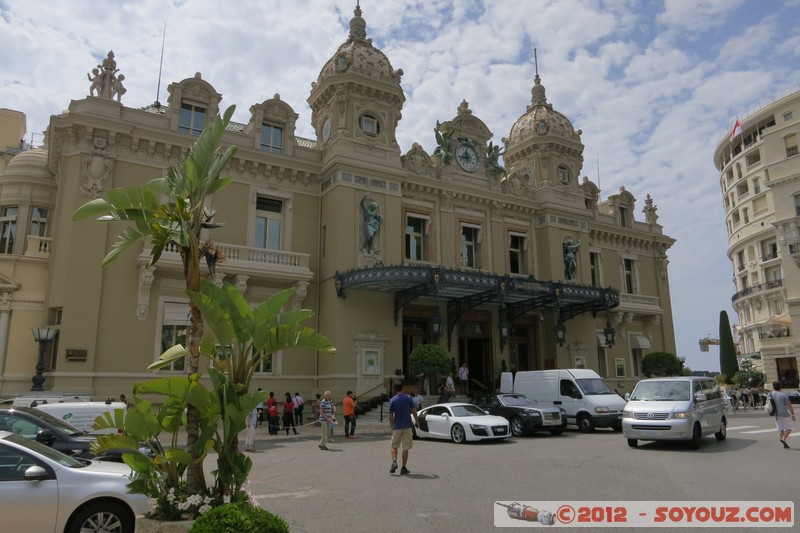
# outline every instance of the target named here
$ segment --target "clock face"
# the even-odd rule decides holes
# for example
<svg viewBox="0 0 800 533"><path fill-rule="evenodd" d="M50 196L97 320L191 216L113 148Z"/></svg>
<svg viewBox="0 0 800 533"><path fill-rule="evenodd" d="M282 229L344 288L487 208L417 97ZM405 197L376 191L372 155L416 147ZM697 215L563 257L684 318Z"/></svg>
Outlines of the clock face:
<svg viewBox="0 0 800 533"><path fill-rule="evenodd" d="M322 141L325 142L327 141L330 135L331 127L331 121L329 116L328 118L326 118L323 124L322 131Z"/></svg>
<svg viewBox="0 0 800 533"><path fill-rule="evenodd" d="M466 143L460 143L456 149L456 159L459 166L464 170L471 173L477 171L479 164L479 160L477 152L473 147Z"/></svg>

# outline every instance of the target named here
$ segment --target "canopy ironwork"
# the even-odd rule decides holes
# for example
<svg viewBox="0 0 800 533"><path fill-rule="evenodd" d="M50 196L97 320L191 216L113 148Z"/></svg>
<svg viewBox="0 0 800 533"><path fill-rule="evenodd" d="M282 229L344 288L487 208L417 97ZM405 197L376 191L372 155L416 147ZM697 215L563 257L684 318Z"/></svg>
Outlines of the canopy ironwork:
<svg viewBox="0 0 800 533"><path fill-rule="evenodd" d="M494 274L473 270L450 269L439 266L407 265L378 265L350 270L343 273L337 272L334 279L338 297L345 298L346 289L369 290L394 293L394 321L398 323L400 311L404 306L421 297L447 301L447 331L449 340L457 322L466 311L482 305L499 305L503 319L509 323L526 312L539 309L556 309L560 324L586 312L606 311L619 305L619 291L611 288L601 288L577 284L537 280L532 276L526 277Z"/></svg>

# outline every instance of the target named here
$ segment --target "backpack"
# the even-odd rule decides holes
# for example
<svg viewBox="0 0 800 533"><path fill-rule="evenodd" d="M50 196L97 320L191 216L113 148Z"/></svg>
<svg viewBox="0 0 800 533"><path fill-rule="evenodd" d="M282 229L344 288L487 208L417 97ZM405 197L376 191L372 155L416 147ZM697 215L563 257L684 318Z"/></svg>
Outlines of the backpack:
<svg viewBox="0 0 800 533"><path fill-rule="evenodd" d="M768 401L766 405L766 411L769 416L775 416L776 414L776 406L775 402L771 394L768 397Z"/></svg>

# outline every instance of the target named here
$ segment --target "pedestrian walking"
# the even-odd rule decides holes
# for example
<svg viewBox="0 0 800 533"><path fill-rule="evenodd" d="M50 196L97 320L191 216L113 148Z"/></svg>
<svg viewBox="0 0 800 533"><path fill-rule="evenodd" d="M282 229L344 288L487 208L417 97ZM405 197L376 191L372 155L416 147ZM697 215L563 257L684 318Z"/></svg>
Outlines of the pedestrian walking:
<svg viewBox="0 0 800 533"><path fill-rule="evenodd" d="M352 391L347 391L346 395L343 400L343 415L345 420L344 425L344 433L346 439L355 439L354 433L356 425L356 417L355 408L357 401L354 397Z"/></svg>
<svg viewBox="0 0 800 533"><path fill-rule="evenodd" d="M332 433L331 425L336 422L333 412L333 406L331 401L332 395L331 391L325 391L322 399L319 403L319 420L321 427L321 435L320 442L318 446L321 450L328 450L327 445L331 431Z"/></svg>
<svg viewBox="0 0 800 533"><path fill-rule="evenodd" d="M304 399L302 397L299 392L296 392L293 399L294 407L294 421L296 426L302 426L303 420Z"/></svg>
<svg viewBox="0 0 800 533"><path fill-rule="evenodd" d="M458 371L458 376L461 394L468 395L469 393L469 370L466 361L464 361Z"/></svg>
<svg viewBox="0 0 800 533"><path fill-rule="evenodd" d="M266 415L265 410L265 402L263 399L258 405L256 409L258 413L257 426L261 426L264 420ZM262 392L262 388L259 387L257 390L258 394Z"/></svg>
<svg viewBox="0 0 800 533"><path fill-rule="evenodd" d="M400 474L405 475L410 473L407 467L409 452L413 445L412 434L412 429L418 427L417 411L413 399L407 394L403 393L403 384L398 382L395 386L395 394L389 402L389 424L392 429L391 452L392 463L390 467L390 473L395 473L398 467L397 461L399 448L402 444L402 462Z"/></svg>
<svg viewBox="0 0 800 533"><path fill-rule="evenodd" d="M295 426L294 417L294 404L293 399L290 393L286 391L285 396L285 401L283 407L283 428L288 436L290 427L293 431L293 434L298 434Z"/></svg>
<svg viewBox="0 0 800 533"><path fill-rule="evenodd" d="M316 398L312 405L312 412L314 424L318 426L320 425L320 411L321 395L316 393Z"/></svg>
<svg viewBox="0 0 800 533"><path fill-rule="evenodd" d="M778 380L773 383L773 390L768 396L767 401L773 401L775 405L775 412L776 426L779 432L779 438L784 448L791 448L786 441L793 428L792 424L795 420L795 416L794 409L787 395L781 391L782 385Z"/></svg>
<svg viewBox="0 0 800 533"><path fill-rule="evenodd" d="M255 427L258 422L258 411L255 407L246 417L246 429L244 451L254 451L255 447L255 443L256 431Z"/></svg>

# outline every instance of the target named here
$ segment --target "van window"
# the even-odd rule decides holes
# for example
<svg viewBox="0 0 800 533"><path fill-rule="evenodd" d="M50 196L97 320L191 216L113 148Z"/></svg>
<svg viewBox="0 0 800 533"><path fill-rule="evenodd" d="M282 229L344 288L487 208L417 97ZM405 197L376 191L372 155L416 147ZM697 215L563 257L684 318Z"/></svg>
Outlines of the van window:
<svg viewBox="0 0 800 533"><path fill-rule="evenodd" d="M699 381L695 381L693 384L693 392L695 400L696 401L700 401L697 399L697 395L702 393L703 391L702 389Z"/></svg>
<svg viewBox="0 0 800 533"><path fill-rule="evenodd" d="M562 379L560 382L560 392L562 396L572 397L576 396L578 392L577 388L574 383L570 380L566 379Z"/></svg>
<svg viewBox="0 0 800 533"><path fill-rule="evenodd" d="M583 379L577 379L578 387L587 395L593 395L616 394L606 383L603 379L597 378L585 378Z"/></svg>
<svg viewBox="0 0 800 533"><path fill-rule="evenodd" d="M651 382L641 382L637 385L635 390L630 399L634 401L688 401L690 398L690 390L689 383L685 381L653 381Z"/></svg>
<svg viewBox="0 0 800 533"><path fill-rule="evenodd" d="M698 382L700 383L702 392L705 394L708 400L717 399L721 397L719 386L717 382L713 380L702 380Z"/></svg>

